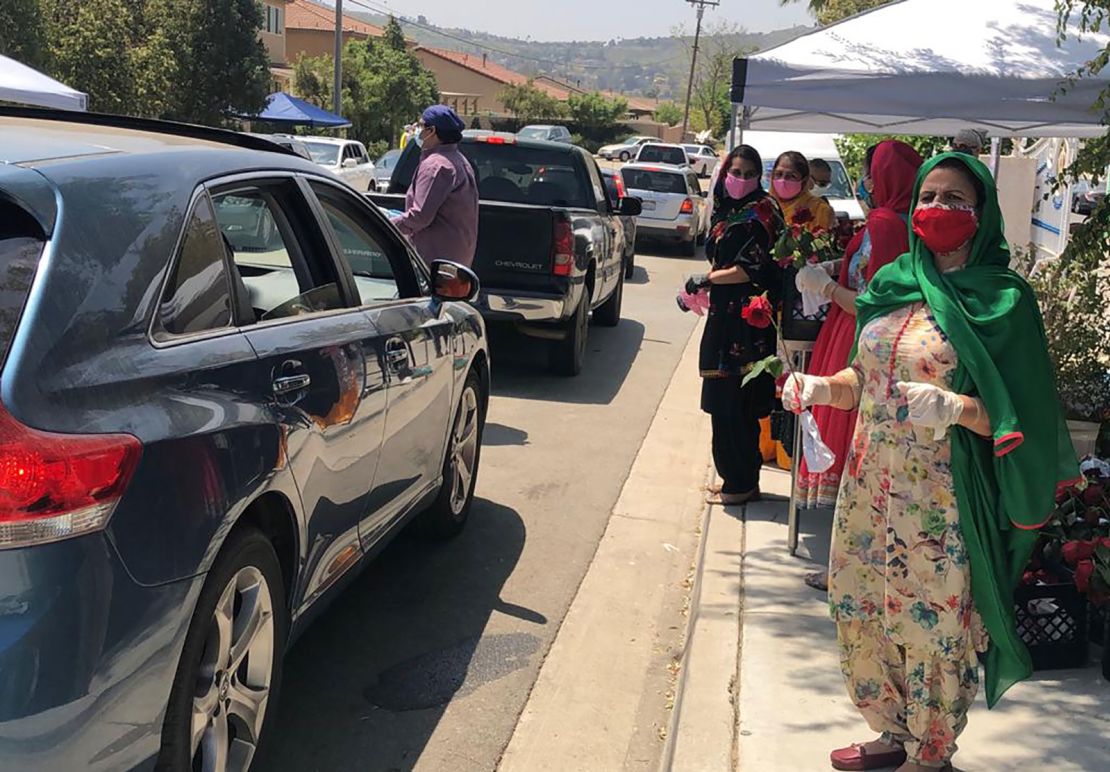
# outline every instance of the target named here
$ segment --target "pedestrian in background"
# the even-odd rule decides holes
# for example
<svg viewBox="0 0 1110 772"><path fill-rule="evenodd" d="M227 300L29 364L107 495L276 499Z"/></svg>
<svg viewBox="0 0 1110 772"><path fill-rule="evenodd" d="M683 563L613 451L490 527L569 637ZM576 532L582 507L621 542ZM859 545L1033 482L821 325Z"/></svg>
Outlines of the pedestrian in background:
<svg viewBox="0 0 1110 772"><path fill-rule="evenodd" d="M1015 629L1013 593L1043 524L1053 509L1058 485L1080 477L1058 399L1036 297L1027 283L1011 269L994 179L983 163L965 154L944 153L924 165L917 176L909 251L876 273L857 302L857 337L852 366L833 376L800 375L787 378L782 402L794 411L821 404L859 413L837 504L829 576L830 599L849 696L880 739L831 752L835 769L860 770L900 765L899 772L948 770L979 686L978 663L984 662L986 701L992 708L1008 688L1032 674L1031 658Z"/></svg>
<svg viewBox="0 0 1110 772"><path fill-rule="evenodd" d="M808 370L814 376L832 376L848 367L856 329L856 298L865 291L876 272L909 249L908 217L916 175L923 162L918 153L907 144L894 140L888 140L868 149L864 172L865 187L870 203L865 227L852 238L840 263L839 280L834 280L823 266L805 266L794 278L799 291L822 295L833 303L816 340ZM856 425L857 412L836 410L828 406L816 406L812 410L821 438L837 458L832 467L822 473L811 472L802 456L797 477L797 500L799 508L831 508L836 502L849 444ZM806 576L806 583L817 589L827 590L827 571Z"/></svg>
<svg viewBox="0 0 1110 772"><path fill-rule="evenodd" d="M809 159L810 183L810 187L809 192L816 197L820 198L828 202L828 194L832 180L832 169L828 162L821 158Z"/></svg>
<svg viewBox="0 0 1110 772"><path fill-rule="evenodd" d="M472 265L476 247L478 223L478 189L473 168L458 147L465 124L449 106L437 105L424 111L416 140L421 146L421 160L407 194L404 213L392 220L401 232L410 238L420 255L429 264L436 259L446 259L468 266Z"/></svg>
<svg viewBox="0 0 1110 772"><path fill-rule="evenodd" d="M772 194L780 206L787 225L801 225L811 232L819 230L831 231L837 226L835 213L829 203L809 192L812 182L809 162L802 154L794 151L788 151L779 156L772 170L771 176Z"/></svg>
<svg viewBox="0 0 1110 772"><path fill-rule="evenodd" d="M705 251L712 267L709 273L689 278L685 290L691 294L708 287L710 305L700 347L699 368L703 379L701 409L711 415L713 460L724 485L709 490L709 503L742 504L758 498L762 459L759 449L759 419L769 415L774 402L775 382L768 373L759 376L741 388L741 382L756 362L776 352L776 337L770 313L781 291L783 270L770 255L784 225L778 205L761 185L762 161L755 148L741 144L729 154L717 179L710 235Z"/></svg>
<svg viewBox="0 0 1110 772"><path fill-rule="evenodd" d="M976 129L964 129L957 133L951 144L952 151L961 153L978 158L983 152L987 142L987 138L986 133Z"/></svg>

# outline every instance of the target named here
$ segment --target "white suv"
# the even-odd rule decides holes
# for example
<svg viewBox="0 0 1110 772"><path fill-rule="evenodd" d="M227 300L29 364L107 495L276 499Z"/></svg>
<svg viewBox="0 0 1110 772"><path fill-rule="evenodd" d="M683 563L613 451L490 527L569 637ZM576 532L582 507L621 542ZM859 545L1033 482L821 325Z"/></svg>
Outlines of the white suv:
<svg viewBox="0 0 1110 772"><path fill-rule="evenodd" d="M362 191L374 190L374 165L371 161L363 144L357 141L326 137L304 137L303 140L314 162L326 168L357 190Z"/></svg>

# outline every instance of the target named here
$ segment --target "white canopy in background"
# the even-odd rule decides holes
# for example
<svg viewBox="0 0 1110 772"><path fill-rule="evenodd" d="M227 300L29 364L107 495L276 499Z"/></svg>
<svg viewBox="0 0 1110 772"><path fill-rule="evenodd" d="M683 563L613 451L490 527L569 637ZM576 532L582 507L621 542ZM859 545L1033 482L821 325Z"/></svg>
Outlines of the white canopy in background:
<svg viewBox="0 0 1110 772"><path fill-rule="evenodd" d="M734 63L732 99L743 129L837 133L847 132L950 136L962 128L982 128L992 136L1083 137L1101 135L1107 130L1090 110L1100 91L1110 84L1106 74L1079 80L1067 93L1058 93L1061 83L1107 45L1108 35L1086 35L1081 41L1073 26L1062 46L1058 46L1055 0L902 0L797 38L791 42Z"/></svg>
<svg viewBox="0 0 1110 772"><path fill-rule="evenodd" d="M83 111L87 110L87 95L71 88L27 66L0 54L0 101L14 102L20 104L68 110Z"/></svg>

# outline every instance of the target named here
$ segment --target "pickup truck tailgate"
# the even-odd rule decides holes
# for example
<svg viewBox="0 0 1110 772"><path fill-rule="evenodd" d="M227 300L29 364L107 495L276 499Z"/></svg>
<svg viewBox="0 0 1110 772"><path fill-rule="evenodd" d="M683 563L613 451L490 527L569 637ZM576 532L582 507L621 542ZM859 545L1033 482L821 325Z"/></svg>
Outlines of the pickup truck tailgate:
<svg viewBox="0 0 1110 772"><path fill-rule="evenodd" d="M473 267L486 288L509 288L531 290L544 290L552 287L552 246L555 211L550 208L527 205L496 202L481 202L479 210L478 242Z"/></svg>

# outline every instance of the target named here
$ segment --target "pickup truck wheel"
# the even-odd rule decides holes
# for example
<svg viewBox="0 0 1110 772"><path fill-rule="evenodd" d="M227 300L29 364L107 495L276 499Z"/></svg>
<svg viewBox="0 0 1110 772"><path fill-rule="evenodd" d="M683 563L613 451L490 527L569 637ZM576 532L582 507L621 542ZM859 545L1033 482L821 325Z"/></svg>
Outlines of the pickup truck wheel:
<svg viewBox="0 0 1110 772"><path fill-rule="evenodd" d="M567 323L565 339L554 342L549 354L549 368L555 374L570 377L577 376L581 371L584 358L588 334L589 294L584 291L583 296L571 319Z"/></svg>
<svg viewBox="0 0 1110 772"><path fill-rule="evenodd" d="M466 525L473 500L480 460L482 438L485 423L484 400L478 375L472 370L467 377L450 431L443 468L443 484L433 504L418 516L414 523L415 530L422 536L432 539L445 540L458 535Z"/></svg>
<svg viewBox="0 0 1110 772"><path fill-rule="evenodd" d="M605 327L618 327L621 317L621 311L625 278L623 272L618 275L618 284L608 299L594 311L593 318L598 325Z"/></svg>

